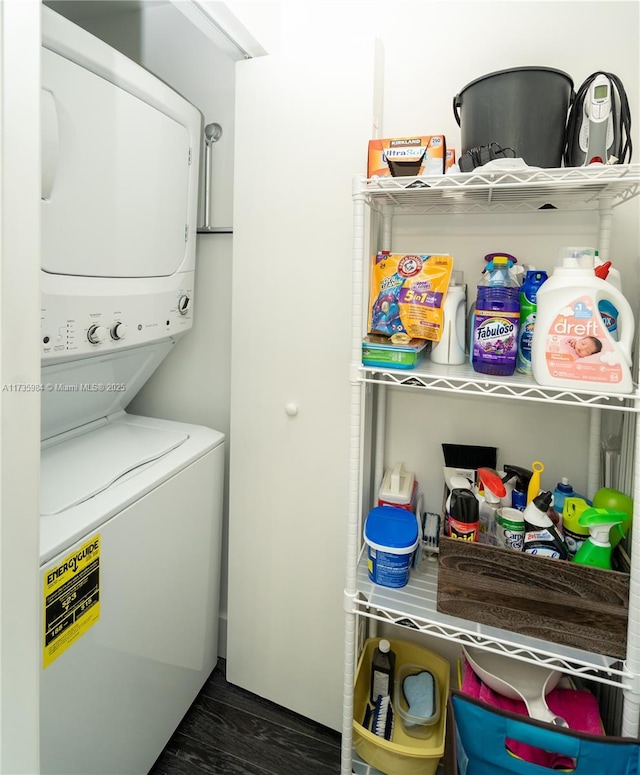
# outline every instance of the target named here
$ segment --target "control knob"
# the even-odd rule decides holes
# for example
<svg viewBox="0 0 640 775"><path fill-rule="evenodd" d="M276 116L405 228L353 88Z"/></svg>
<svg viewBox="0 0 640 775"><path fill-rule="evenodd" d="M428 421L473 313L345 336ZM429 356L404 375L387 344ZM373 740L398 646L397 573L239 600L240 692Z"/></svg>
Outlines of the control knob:
<svg viewBox="0 0 640 775"><path fill-rule="evenodd" d="M179 297L177 308L180 315L186 315L190 307L191 299L188 295L184 294Z"/></svg>
<svg viewBox="0 0 640 775"><path fill-rule="evenodd" d="M121 322L117 322L112 326L111 331L111 338L114 340L121 340L125 338L128 330L126 324Z"/></svg>
<svg viewBox="0 0 640 775"><path fill-rule="evenodd" d="M99 344L104 342L108 334L108 330L106 327L98 325L92 325L89 329L87 333L87 337L89 341L93 344Z"/></svg>

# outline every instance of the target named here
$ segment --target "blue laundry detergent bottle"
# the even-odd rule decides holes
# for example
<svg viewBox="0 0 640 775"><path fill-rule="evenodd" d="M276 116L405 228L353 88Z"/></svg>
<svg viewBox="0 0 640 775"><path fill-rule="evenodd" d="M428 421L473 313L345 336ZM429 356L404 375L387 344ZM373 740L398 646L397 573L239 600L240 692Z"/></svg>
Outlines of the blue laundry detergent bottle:
<svg viewBox="0 0 640 775"><path fill-rule="evenodd" d="M509 376L515 371L517 358L519 315L520 308L519 297L520 287L509 271L513 265L513 261L505 255L495 255L488 264L478 287L474 315L471 348L473 369L478 372L492 375Z"/></svg>

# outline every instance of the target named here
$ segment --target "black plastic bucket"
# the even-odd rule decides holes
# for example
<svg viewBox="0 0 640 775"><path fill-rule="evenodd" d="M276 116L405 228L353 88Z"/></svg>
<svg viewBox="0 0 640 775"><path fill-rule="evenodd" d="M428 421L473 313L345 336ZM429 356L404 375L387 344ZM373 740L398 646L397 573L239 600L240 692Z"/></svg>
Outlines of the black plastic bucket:
<svg viewBox="0 0 640 775"><path fill-rule="evenodd" d="M575 98L572 79L567 73L554 69L542 67L520 67L490 73L469 83L453 99L453 109L456 120L461 129L462 154L473 148L496 143L505 148L510 148L530 166L549 168L561 166L568 111Z"/></svg>

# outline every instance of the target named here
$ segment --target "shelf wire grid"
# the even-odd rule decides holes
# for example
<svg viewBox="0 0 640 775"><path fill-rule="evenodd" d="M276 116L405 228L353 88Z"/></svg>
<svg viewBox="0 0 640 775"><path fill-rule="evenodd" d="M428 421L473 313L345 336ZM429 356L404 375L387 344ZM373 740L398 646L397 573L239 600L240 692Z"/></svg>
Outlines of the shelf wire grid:
<svg viewBox="0 0 640 775"><path fill-rule="evenodd" d="M611 686L629 688L633 677L621 660L571 647L565 647L536 638L479 624L442 613L437 610L437 563L427 561L428 572L412 572L410 583L406 587L395 589L374 584L368 577L364 549L358 568L358 583L359 593L354 602L358 615L381 622L405 627L463 645L478 647L491 652L509 656L520 661L544 666Z"/></svg>
<svg viewBox="0 0 640 775"><path fill-rule="evenodd" d="M393 214L397 212L410 213L427 213L435 211L439 213L506 212L530 212L541 209L578 210L598 209L603 199L609 200L613 208L640 194L640 164L550 169L506 171L488 171L478 168L470 173L415 177L377 177L361 180L361 188L371 209Z"/></svg>
<svg viewBox="0 0 640 775"><path fill-rule="evenodd" d="M632 394L592 392L572 389L554 388L538 385L530 376L514 374L510 377L491 378L473 371L468 366L458 367L454 366L446 367L447 374L434 370L428 362L424 367L413 370L381 370L363 366L359 369L361 382L431 390L445 392L463 393L476 396L482 395L555 404L560 405L596 407L612 410L636 413L640 412L640 395L637 390Z"/></svg>

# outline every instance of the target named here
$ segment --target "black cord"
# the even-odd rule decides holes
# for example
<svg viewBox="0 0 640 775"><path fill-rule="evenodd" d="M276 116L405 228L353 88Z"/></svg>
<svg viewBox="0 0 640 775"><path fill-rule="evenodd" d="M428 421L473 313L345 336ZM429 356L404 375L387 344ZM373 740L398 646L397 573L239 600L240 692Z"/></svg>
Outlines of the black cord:
<svg viewBox="0 0 640 775"><path fill-rule="evenodd" d="M577 91L567 122L564 152L564 158L565 166L572 166L572 160L575 144L578 140L576 132L579 126L579 121L583 119L584 100L593 81L599 75L603 75L609 80L612 105L612 120L614 127L614 135L618 135L620 139L619 163L626 163L628 154L629 163L632 157L631 122L631 116L627 94L621 81L615 74L604 72L595 72L586 79ZM620 115L617 116L617 103L614 91L618 93Z"/></svg>

